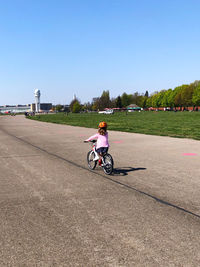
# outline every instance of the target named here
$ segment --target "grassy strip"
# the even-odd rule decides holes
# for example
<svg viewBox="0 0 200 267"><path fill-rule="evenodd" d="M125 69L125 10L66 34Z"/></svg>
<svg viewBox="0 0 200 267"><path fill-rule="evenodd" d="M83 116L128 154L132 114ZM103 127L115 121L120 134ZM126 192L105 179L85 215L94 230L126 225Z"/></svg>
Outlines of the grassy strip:
<svg viewBox="0 0 200 267"><path fill-rule="evenodd" d="M106 121L108 124L108 129L111 130L147 134L164 136L168 136L186 138L190 138L200 140L200 113L196 112L135 112L126 114L125 112L120 112L112 115L99 114L95 113L71 114L67 115L63 113L52 114L42 115L38 115L30 118L31 119L54 123L65 124L75 126L79 126L91 128L97 128L99 121Z"/></svg>

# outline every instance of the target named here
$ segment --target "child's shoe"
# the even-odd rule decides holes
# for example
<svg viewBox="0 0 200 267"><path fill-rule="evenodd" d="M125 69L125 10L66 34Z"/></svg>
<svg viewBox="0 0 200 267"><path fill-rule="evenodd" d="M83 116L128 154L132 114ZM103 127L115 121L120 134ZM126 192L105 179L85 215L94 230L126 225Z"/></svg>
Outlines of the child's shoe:
<svg viewBox="0 0 200 267"><path fill-rule="evenodd" d="M102 164L102 159L98 159L100 160L97 162L99 162L99 166L103 165Z"/></svg>

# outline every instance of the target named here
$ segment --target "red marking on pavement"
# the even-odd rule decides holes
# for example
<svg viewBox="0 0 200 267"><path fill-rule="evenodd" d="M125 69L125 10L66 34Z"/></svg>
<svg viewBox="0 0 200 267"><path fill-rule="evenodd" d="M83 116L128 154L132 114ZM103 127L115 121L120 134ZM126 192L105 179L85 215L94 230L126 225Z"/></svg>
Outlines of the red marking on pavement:
<svg viewBox="0 0 200 267"><path fill-rule="evenodd" d="M121 140L117 140L115 141L112 142L118 144L120 143L123 143L123 141Z"/></svg>
<svg viewBox="0 0 200 267"><path fill-rule="evenodd" d="M184 156L196 156L198 154L194 153L183 153Z"/></svg>

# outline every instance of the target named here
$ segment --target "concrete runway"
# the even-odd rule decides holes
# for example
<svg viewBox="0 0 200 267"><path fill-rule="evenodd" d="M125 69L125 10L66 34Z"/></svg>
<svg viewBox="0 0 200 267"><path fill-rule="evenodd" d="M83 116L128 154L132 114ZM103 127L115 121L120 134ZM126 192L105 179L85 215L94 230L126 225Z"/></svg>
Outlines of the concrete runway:
<svg viewBox="0 0 200 267"><path fill-rule="evenodd" d="M109 131L110 145L110 150L115 162L115 168L113 176L106 176L99 166L94 172L87 170L86 155L90 148L89 144L84 144L83 140L95 133L96 129L90 129L52 124L28 120L21 116L1 116L0 122L0 266L131 266L200 266L200 141Z"/></svg>

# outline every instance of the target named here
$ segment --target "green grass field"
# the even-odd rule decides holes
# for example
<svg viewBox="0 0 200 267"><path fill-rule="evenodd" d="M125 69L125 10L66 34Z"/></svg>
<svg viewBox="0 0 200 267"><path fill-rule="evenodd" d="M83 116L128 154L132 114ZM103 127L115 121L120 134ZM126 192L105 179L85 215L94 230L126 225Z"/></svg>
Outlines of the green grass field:
<svg viewBox="0 0 200 267"><path fill-rule="evenodd" d="M126 114L125 112L121 112L111 115L100 114L94 113L89 113L73 114L71 113L67 115L63 113L52 114L42 115L31 117L31 119L54 123L65 124L75 126L79 126L91 128L97 128L100 121L106 121L108 124L108 130L112 130L128 132L147 134L155 135L176 137L183 138L190 138L200 140L200 112L135 112Z"/></svg>

